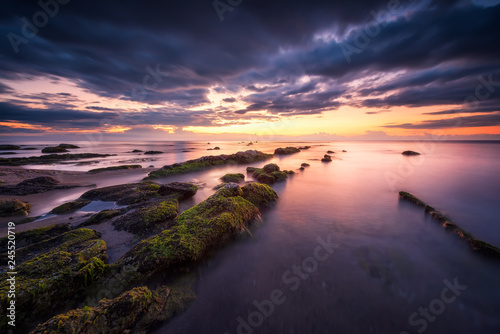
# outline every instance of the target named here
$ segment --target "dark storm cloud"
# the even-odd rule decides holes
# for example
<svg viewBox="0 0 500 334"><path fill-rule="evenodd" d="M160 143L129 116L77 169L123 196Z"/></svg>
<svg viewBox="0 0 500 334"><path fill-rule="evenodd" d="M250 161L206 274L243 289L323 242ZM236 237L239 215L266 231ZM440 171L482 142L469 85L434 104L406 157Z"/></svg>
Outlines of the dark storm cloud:
<svg viewBox="0 0 500 334"><path fill-rule="evenodd" d="M478 75L486 76L499 68L500 46L498 42L500 6L488 7L473 6L469 1L399 1L399 15L388 22L379 22L380 31L370 38L366 46L359 48L359 34L377 14L387 10L391 2L387 0L363 1L284 1L247 0L230 12L226 12L222 23L210 0L165 2L151 1L72 1L59 7L59 11L28 43L19 45L19 53L15 53L7 36L8 32L22 35L22 17L32 18L40 8L36 1L8 0L1 3L0 20L0 78L14 80L36 76L47 76L56 82L59 77L71 79L81 87L102 96L169 106L150 113L130 113L120 118L123 123L143 122L147 124L200 125L216 125L219 118L249 120L253 111L266 111L269 117L292 115L316 114L339 108L342 104L378 108L401 106L413 107L464 103L464 99L475 91ZM95 124L102 117L117 118L118 111L97 106L88 106L87 110L106 111L102 113L70 109L74 97L61 92L56 96L41 95L29 97L45 102L47 110L18 107L19 115L14 115L12 104L1 104L2 119L9 117L35 124ZM251 91L250 95L237 99L249 104L245 109L223 113L210 109L193 113L186 109L208 103L209 89L235 96L242 90ZM397 72L404 73L380 83L365 81L361 86L349 87L349 82L374 75L382 77ZM494 112L500 98L497 89L488 96L488 106L483 103L476 110ZM346 45L357 48L348 61L341 47ZM12 93L5 84L0 83L0 94ZM307 75L313 78L301 85L298 79ZM227 97L224 101L230 103L237 100Z"/></svg>
<svg viewBox="0 0 500 334"><path fill-rule="evenodd" d="M390 128L415 129L434 129L447 128L470 127L479 127L496 126L500 125L500 116L499 112L494 114L483 115L460 117L455 117L450 119L436 120L429 120L419 123L414 124L410 123L396 124L386 125L383 127Z"/></svg>

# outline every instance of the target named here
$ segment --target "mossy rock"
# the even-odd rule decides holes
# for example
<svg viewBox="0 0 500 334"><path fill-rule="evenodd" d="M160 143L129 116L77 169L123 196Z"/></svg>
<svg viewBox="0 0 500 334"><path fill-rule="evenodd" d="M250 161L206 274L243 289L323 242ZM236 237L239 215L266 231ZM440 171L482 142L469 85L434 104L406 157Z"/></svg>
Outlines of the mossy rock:
<svg viewBox="0 0 500 334"><path fill-rule="evenodd" d="M98 200L103 201L115 201L120 205L128 205L137 203L160 197L158 190L160 189L160 185L152 182L143 182L139 183L134 183L118 185L94 189L85 192L80 198L80 200L87 200L94 201Z"/></svg>
<svg viewBox="0 0 500 334"><path fill-rule="evenodd" d="M18 199L10 198L6 199L0 199L0 217L16 216L20 215L24 215L24 216L28 215L31 209L31 204L27 203Z"/></svg>
<svg viewBox="0 0 500 334"><path fill-rule="evenodd" d="M265 165L262 169L267 173L270 174L277 171L280 171L280 167L276 164L273 163Z"/></svg>
<svg viewBox="0 0 500 334"><path fill-rule="evenodd" d="M53 237L64 233L70 231L70 224L66 223L64 224L59 224L38 228L16 233L16 248L18 249L26 246L27 245L36 243ZM8 243L8 237L0 238L0 253L6 252Z"/></svg>
<svg viewBox="0 0 500 334"><path fill-rule="evenodd" d="M215 248L225 243L241 233L246 231L249 225L261 215L258 208L252 203L241 197L243 193L241 188L232 183L220 189L208 199L185 211L178 217L176 225L151 238L142 241L131 249L118 261L117 265L132 268L132 273L136 275L135 279L140 280L150 276L157 272L167 270L174 266L200 260Z"/></svg>
<svg viewBox="0 0 500 334"><path fill-rule="evenodd" d="M77 201L73 201L65 203L53 209L48 213L52 214L66 214L74 212L84 207L90 203L90 201L86 200L75 200Z"/></svg>
<svg viewBox="0 0 500 334"><path fill-rule="evenodd" d="M99 173L107 171L125 170L134 169L140 169L143 167L140 165L122 165L118 166L115 166L102 168L92 169L87 172L91 174Z"/></svg>
<svg viewBox="0 0 500 334"><path fill-rule="evenodd" d="M76 309L54 317L42 324L38 325L32 334L43 334L56 333L69 334L78 333L83 334L106 333L114 334L129 333L147 333L149 328L171 318L175 315L185 310L188 305L197 297L190 286L175 285L170 287L162 286L155 290L151 290L146 287L137 287L124 293L113 299L103 299L95 306Z"/></svg>
<svg viewBox="0 0 500 334"><path fill-rule="evenodd" d="M241 188L243 192L241 196L256 206L260 208L268 207L272 207L276 202L278 200L278 196L276 192L271 188L267 185L259 183L250 183Z"/></svg>
<svg viewBox="0 0 500 334"><path fill-rule="evenodd" d="M332 160L331 156L329 155L325 154L323 158L320 160L323 162L331 162Z"/></svg>
<svg viewBox="0 0 500 334"><path fill-rule="evenodd" d="M399 194L399 196L400 198L405 200L422 207L425 207L426 205L425 203L413 195L409 193L404 191L400 191Z"/></svg>
<svg viewBox="0 0 500 334"><path fill-rule="evenodd" d="M62 147L58 146L54 147L49 147L43 148L41 152L44 153L61 153L68 152L68 150Z"/></svg>
<svg viewBox="0 0 500 334"><path fill-rule="evenodd" d="M274 154L277 155L287 155L297 153L301 150L295 147L287 147L285 148L279 148L275 150Z"/></svg>
<svg viewBox="0 0 500 334"><path fill-rule="evenodd" d="M179 210L179 204L177 199L168 199L166 200L158 200L141 204L136 208L113 222L113 226L115 226L117 230L124 230L131 233L143 236L145 236L160 232L170 225L172 225L178 214Z"/></svg>
<svg viewBox="0 0 500 334"><path fill-rule="evenodd" d="M111 219L124 213L126 211L122 210L103 210L93 215L88 219L79 225L78 227L82 227L101 224Z"/></svg>
<svg viewBox="0 0 500 334"><path fill-rule="evenodd" d="M244 152L240 152L230 155L208 156L202 157L198 159L191 160L181 163L177 163L163 167L159 170L151 172L146 179L159 178L174 175L182 174L207 169L213 167L228 165L249 164L254 162L263 161L272 158L272 155L253 150L249 150Z"/></svg>
<svg viewBox="0 0 500 334"><path fill-rule="evenodd" d="M171 182L163 185L159 188L158 193L162 196L167 196L181 200L187 199L192 197L196 194L198 190L197 186L191 183L183 182Z"/></svg>
<svg viewBox="0 0 500 334"><path fill-rule="evenodd" d="M43 321L57 312L64 309L75 305L84 295L89 286L104 273L107 260L106 243L98 238L98 236L93 230L81 229L66 233L73 233L73 238L17 266L16 285L16 324L20 327L28 327L36 322ZM7 307L8 300L6 296L9 286L6 273L1 273L0 278L0 328L6 328L7 319L4 313Z"/></svg>
<svg viewBox="0 0 500 334"><path fill-rule="evenodd" d="M245 177L243 174L239 173L235 174L227 174L220 178L223 182L227 183L231 182L238 183L244 182Z"/></svg>
<svg viewBox="0 0 500 334"><path fill-rule="evenodd" d="M282 181L286 180L290 171L281 171L279 166L275 164L266 164L262 169L253 167L248 167L247 172L252 174L252 175L258 182L267 184L271 184Z"/></svg>

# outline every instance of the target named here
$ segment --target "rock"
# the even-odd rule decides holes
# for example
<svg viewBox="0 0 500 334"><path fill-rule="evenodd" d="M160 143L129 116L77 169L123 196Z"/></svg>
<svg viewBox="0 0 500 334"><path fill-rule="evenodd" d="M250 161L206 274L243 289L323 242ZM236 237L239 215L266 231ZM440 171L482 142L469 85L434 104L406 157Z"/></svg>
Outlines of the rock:
<svg viewBox="0 0 500 334"><path fill-rule="evenodd" d="M90 201L86 200L76 200L78 201L73 201L65 203L53 209L48 213L52 214L66 214L74 212L84 207L90 203Z"/></svg>
<svg viewBox="0 0 500 334"><path fill-rule="evenodd" d="M326 152L329 154L333 154L336 152L329 150Z"/></svg>
<svg viewBox="0 0 500 334"><path fill-rule="evenodd" d="M30 245L35 244L43 240L50 239L54 237L62 234L71 230L70 224L57 224L49 226L30 230L16 233L16 248L20 249ZM8 237L0 238L0 253L7 252L8 248Z"/></svg>
<svg viewBox="0 0 500 334"><path fill-rule="evenodd" d="M154 165L149 165L148 168L154 168Z"/></svg>
<svg viewBox="0 0 500 334"><path fill-rule="evenodd" d="M198 159L191 160L181 163L177 163L163 167L159 170L151 172L146 179L151 179L192 172L202 170L216 166L230 165L247 164L272 158L272 155L253 150L249 150L244 152L240 152L230 155L208 156L202 157Z"/></svg>
<svg viewBox="0 0 500 334"><path fill-rule="evenodd" d="M273 189L268 186L264 184L256 183L250 183L241 188L243 193L241 196L256 206L260 208L268 207L272 207L278 199L278 195Z"/></svg>
<svg viewBox="0 0 500 334"><path fill-rule="evenodd" d="M124 255L115 265L124 268L128 268L126 272L135 277L129 277L134 281L142 281L158 272L166 273L175 266L201 260L215 249L233 239L239 234L247 231L249 225L261 215L256 206L242 197L244 191L237 185L231 182L204 201L180 214L175 225L155 236L141 241Z"/></svg>
<svg viewBox="0 0 500 334"><path fill-rule="evenodd" d="M192 288L176 286L172 287L163 286L153 291L144 286L132 289L111 300L103 299L95 306L72 310L60 315L55 316L44 323L38 325L32 333L56 333L69 334L78 333L83 334L106 333L112 334L131 333L146 334L149 328L162 322L185 310L188 304L194 300L196 296Z"/></svg>
<svg viewBox="0 0 500 334"><path fill-rule="evenodd" d="M125 213L125 210L103 210L93 215L88 219L79 225L78 224L78 228L94 225L98 225L110 220L111 219L124 213Z"/></svg>
<svg viewBox="0 0 500 334"><path fill-rule="evenodd" d="M29 147L27 148L22 148L22 150L37 150L37 148Z"/></svg>
<svg viewBox="0 0 500 334"><path fill-rule="evenodd" d="M300 168L298 169L302 171L306 169L304 167L300 167Z"/></svg>
<svg viewBox="0 0 500 334"><path fill-rule="evenodd" d="M50 239L35 239L37 244L28 244L29 250L25 251L18 247L15 253L24 254L30 259L23 262L16 261L16 331L25 332L24 329L44 320L58 312L77 305L86 291L88 286L104 273L107 260L106 243L98 238L97 232L87 229L70 231ZM0 276L0 313L2 318L6 318L4 311L7 307L7 293L10 285L7 280L8 274L4 271ZM34 230L32 233L43 237L43 232L38 234ZM31 258L28 254L35 252L36 256Z"/></svg>
<svg viewBox="0 0 500 334"><path fill-rule="evenodd" d="M276 164L268 164L264 166L263 169L265 172L270 174L271 173L278 171L280 171L280 167Z"/></svg>
<svg viewBox="0 0 500 334"><path fill-rule="evenodd" d="M2 151L17 150L21 149L21 147L16 145L0 145L0 150Z"/></svg>
<svg viewBox="0 0 500 334"><path fill-rule="evenodd" d="M312 147L310 146L302 146L304 147L299 147L299 150L306 150Z"/></svg>
<svg viewBox="0 0 500 334"><path fill-rule="evenodd" d="M252 146L253 144L254 143L250 142L246 145L248 146Z"/></svg>
<svg viewBox="0 0 500 334"><path fill-rule="evenodd" d="M40 193L58 189L67 189L81 186L80 185L70 184L62 184L57 180L51 177L43 176L45 177L38 177L25 180L21 182L14 186L0 186L0 194L7 195L25 196L26 195Z"/></svg>
<svg viewBox="0 0 500 334"><path fill-rule="evenodd" d="M229 183L224 183L226 182L222 183L214 187L213 190L217 190L223 187L224 187Z"/></svg>
<svg viewBox="0 0 500 334"><path fill-rule="evenodd" d="M18 154L16 152L0 152L0 155L9 155Z"/></svg>
<svg viewBox="0 0 500 334"><path fill-rule="evenodd" d="M76 149L80 148L79 146L70 144L66 144L62 143L63 144L59 144L58 147L61 147L67 149Z"/></svg>
<svg viewBox="0 0 500 334"><path fill-rule="evenodd" d="M93 158L114 156L111 154L99 154L91 153L71 154L53 154L42 156L36 157L8 158L0 158L0 165L7 166L35 165L41 165L48 164L61 163L61 161L70 160L86 159Z"/></svg>
<svg viewBox="0 0 500 334"><path fill-rule="evenodd" d="M344 150L342 150L343 153L344 151L344 153L348 151Z"/></svg>
<svg viewBox="0 0 500 334"><path fill-rule="evenodd" d="M174 182L162 185L157 192L162 196L169 196L174 197L179 200L183 200L192 197L196 194L198 190L197 186L191 183L179 182Z"/></svg>
<svg viewBox="0 0 500 334"><path fill-rule="evenodd" d="M68 152L68 150L62 147L57 146L55 147L49 147L43 148L41 152L44 153L61 153Z"/></svg>
<svg viewBox="0 0 500 334"><path fill-rule="evenodd" d="M220 150L220 147L214 147L214 150Z"/></svg>
<svg viewBox="0 0 500 334"><path fill-rule="evenodd" d="M227 183L232 182L236 183L240 183L244 181L245 177L243 174L239 173L235 174L227 174L220 178L223 182Z"/></svg>
<svg viewBox="0 0 500 334"><path fill-rule="evenodd" d="M320 160L323 162L331 162L332 160L331 156L330 155L326 155L326 153L323 158Z"/></svg>
<svg viewBox="0 0 500 334"><path fill-rule="evenodd" d="M408 150L401 153L406 156L413 156L420 155L420 153L414 151Z"/></svg>
<svg viewBox="0 0 500 334"><path fill-rule="evenodd" d="M128 205L137 203L160 197L158 190L160 189L160 185L152 182L143 182L139 183L135 183L118 185L94 189L88 191L81 195L80 200L85 200L94 201L98 200L103 201L116 201L118 205Z"/></svg>
<svg viewBox="0 0 500 334"><path fill-rule="evenodd" d="M277 155L287 155L297 153L301 151L297 148L293 147L287 147L285 148L279 148L275 150L274 154Z"/></svg>
<svg viewBox="0 0 500 334"><path fill-rule="evenodd" d="M273 184L274 182L283 181L287 179L289 172L287 171L280 171L279 165L273 164L268 164L261 169L253 167L248 167L247 172L252 174L253 177L259 182L267 184Z"/></svg>
<svg viewBox="0 0 500 334"><path fill-rule="evenodd" d="M142 150L134 149L132 152L133 153L139 153L144 151Z"/></svg>
<svg viewBox="0 0 500 334"><path fill-rule="evenodd" d="M159 151L147 151L143 153L146 155L151 155L162 154L165 152Z"/></svg>
<svg viewBox="0 0 500 334"><path fill-rule="evenodd" d="M31 209L31 205L29 203L22 201L18 199L0 199L0 216L3 217L13 216L20 215L28 215Z"/></svg>
<svg viewBox="0 0 500 334"><path fill-rule="evenodd" d="M497 259L500 259L500 248L498 248L481 240L477 239L470 233L460 227L448 217L443 214L408 192L401 191L399 193L399 197L404 200L408 201L424 208L426 212L430 214L433 219L447 230L454 233L468 242L472 250Z"/></svg>
<svg viewBox="0 0 500 334"><path fill-rule="evenodd" d="M308 167L311 165L307 163L303 163L302 162L301 167Z"/></svg>
<svg viewBox="0 0 500 334"><path fill-rule="evenodd" d="M179 204L177 198L172 198L165 200L159 200L144 202L135 207L134 210L130 211L113 221L113 226L115 226L117 230L124 230L130 233L142 236L145 236L160 232L171 225L178 216L179 208Z"/></svg>
<svg viewBox="0 0 500 334"><path fill-rule="evenodd" d="M115 166L103 168L92 169L87 172L91 174L93 174L108 171L122 170L135 169L140 169L143 167L140 165L121 165L119 166Z"/></svg>

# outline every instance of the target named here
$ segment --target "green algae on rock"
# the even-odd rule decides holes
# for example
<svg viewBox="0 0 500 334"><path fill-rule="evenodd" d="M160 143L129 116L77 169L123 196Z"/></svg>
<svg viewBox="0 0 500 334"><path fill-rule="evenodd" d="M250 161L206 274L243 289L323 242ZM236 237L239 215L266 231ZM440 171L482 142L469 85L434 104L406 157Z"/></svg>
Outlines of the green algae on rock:
<svg viewBox="0 0 500 334"><path fill-rule="evenodd" d="M97 232L87 229L81 229L65 233L72 234L62 243L29 260L17 265L16 286L16 306L17 310L16 319L19 327L28 327L32 324L51 316L56 312L72 306L84 295L89 285L103 274L107 260L106 243L98 238ZM8 276L5 272L0 275L0 328L6 328L7 319L4 312L7 308L7 293L9 289Z"/></svg>
<svg viewBox="0 0 500 334"><path fill-rule="evenodd" d="M48 213L52 214L65 214L74 212L84 207L90 203L90 201L88 200L75 200L77 201L73 201L62 204L57 207L53 209Z"/></svg>
<svg viewBox="0 0 500 334"><path fill-rule="evenodd" d="M136 183L124 184L100 188L90 190L81 195L80 200L87 200L94 201L98 200L103 201L116 201L118 205L129 205L155 198L159 198L161 196L158 192L160 185L153 182L142 182Z"/></svg>
<svg viewBox="0 0 500 334"><path fill-rule="evenodd" d="M286 180L289 174L293 174L295 172L286 170L280 171L279 165L273 164L267 164L262 169L253 167L247 167L247 172L252 174L253 177L258 181L262 183L269 184L273 184L273 183Z"/></svg>
<svg viewBox="0 0 500 334"><path fill-rule="evenodd" d="M241 198L242 197L256 206L260 208L272 207L276 203L278 196L276 192L272 188L265 184L257 183L250 183L241 188L242 192Z"/></svg>
<svg viewBox="0 0 500 334"><path fill-rule="evenodd" d="M192 197L196 194L198 190L198 186L191 183L183 182L173 182L166 184L164 184L159 188L158 193L162 196L169 196L175 198L180 201Z"/></svg>
<svg viewBox="0 0 500 334"><path fill-rule="evenodd" d="M164 271L177 265L181 265L200 260L212 250L234 238L239 234L247 231L249 225L261 216L256 206L242 197L243 191L238 185L231 183L219 190L209 198L179 215L176 225L151 238L143 240L126 253L115 265L129 268L130 276L135 275L135 280L142 279L150 276L159 271Z"/></svg>
<svg viewBox="0 0 500 334"><path fill-rule="evenodd" d="M155 290L151 290L145 286L134 288L111 300L103 299L94 307L87 306L58 315L37 326L31 334L43 334L58 333L69 334L78 333L83 334L106 333L114 334L129 333L147 333L149 328L163 321L171 319L174 315L183 311L197 297L190 285L183 285L177 284L172 286L162 286Z"/></svg>
<svg viewBox="0 0 500 334"><path fill-rule="evenodd" d="M241 151L231 155L205 156L198 159L191 160L181 163L177 163L165 166L158 170L150 173L146 179L151 179L192 172L218 166L230 165L247 164L255 162L262 161L272 158L274 155L262 153L261 151L249 150L245 152Z"/></svg>
<svg viewBox="0 0 500 334"><path fill-rule="evenodd" d="M58 224L49 226L16 233L16 248L18 249L27 245L35 243L45 239L48 239L53 237L64 233L70 231L70 224ZM8 237L0 238L0 252L7 252Z"/></svg>
<svg viewBox="0 0 500 334"><path fill-rule="evenodd" d="M228 183L232 182L236 183L240 183L244 181L245 177L244 175L240 173L232 174L228 173L230 174L225 174L224 176L220 178L223 182Z"/></svg>
<svg viewBox="0 0 500 334"><path fill-rule="evenodd" d="M140 169L143 167L140 165L121 165L119 166L115 166L102 168L92 169L88 171L88 173L93 174L108 171L123 170L136 169Z"/></svg>
<svg viewBox="0 0 500 334"><path fill-rule="evenodd" d="M78 227L82 227L101 224L111 219L124 213L126 211L122 210L103 210L93 215L88 219L79 225L78 226Z"/></svg>
<svg viewBox="0 0 500 334"><path fill-rule="evenodd" d="M13 216L24 215L24 216L28 215L31 209L31 204L14 198L9 198L5 199L0 199L0 217Z"/></svg>
<svg viewBox="0 0 500 334"><path fill-rule="evenodd" d="M105 157L114 156L114 154L107 154L85 153L74 154L70 153L64 154L51 154L43 156L24 157L18 158L0 158L0 165L5 166L11 166L34 165L41 165L57 163L68 160L75 160L84 159Z"/></svg>
<svg viewBox="0 0 500 334"><path fill-rule="evenodd" d="M472 250L476 251L480 253L500 259L500 249L481 240L477 239L470 233L466 231L460 227L451 219L408 192L400 191L399 196L401 199L406 200L419 206L425 208L425 211L429 213L434 220L440 224L447 230L454 233L464 240L468 242Z"/></svg>

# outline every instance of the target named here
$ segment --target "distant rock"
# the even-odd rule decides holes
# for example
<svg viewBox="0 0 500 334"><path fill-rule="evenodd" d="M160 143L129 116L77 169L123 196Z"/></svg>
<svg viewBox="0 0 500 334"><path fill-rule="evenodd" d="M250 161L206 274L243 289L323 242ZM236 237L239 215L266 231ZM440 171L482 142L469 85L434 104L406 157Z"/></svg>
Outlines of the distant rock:
<svg viewBox="0 0 500 334"><path fill-rule="evenodd" d="M325 154L323 158L320 160L323 162L331 162L332 160L331 156L329 155Z"/></svg>
<svg viewBox="0 0 500 334"><path fill-rule="evenodd" d="M1 217L21 215L28 215L32 206L29 203L22 201L18 199L0 199L0 215Z"/></svg>
<svg viewBox="0 0 500 334"><path fill-rule="evenodd" d="M299 150L306 150L312 147L310 146L302 146L304 147L299 147Z"/></svg>
<svg viewBox="0 0 500 334"><path fill-rule="evenodd" d="M420 153L414 151L408 150L401 153L406 156L413 156L420 155Z"/></svg>
<svg viewBox="0 0 500 334"><path fill-rule="evenodd" d="M297 153L301 151L297 148L293 147L287 147L285 148L279 148L275 150L274 154L279 155L287 155Z"/></svg>
<svg viewBox="0 0 500 334"><path fill-rule="evenodd" d="M326 152L329 154L333 154L336 152L329 150Z"/></svg>
<svg viewBox="0 0 500 334"><path fill-rule="evenodd" d="M165 152L159 151L147 151L143 153L146 155L151 155L162 154Z"/></svg>
<svg viewBox="0 0 500 334"><path fill-rule="evenodd" d="M21 147L16 145L0 145L0 150L4 151L7 150L17 150L21 149Z"/></svg>
<svg viewBox="0 0 500 334"><path fill-rule="evenodd" d="M344 151L344 153L348 151L344 150L342 150L343 153Z"/></svg>
<svg viewBox="0 0 500 334"><path fill-rule="evenodd" d="M76 145L68 144L66 144L62 143L57 146L60 147L67 149L76 149L80 148L80 147Z"/></svg>
<svg viewBox="0 0 500 334"><path fill-rule="evenodd" d="M68 152L68 150L66 148L58 146L54 147L49 147L43 148L41 152L44 153L61 153Z"/></svg>
<svg viewBox="0 0 500 334"><path fill-rule="evenodd" d="M308 167L311 165L307 163L303 163L302 162L301 167Z"/></svg>
<svg viewBox="0 0 500 334"><path fill-rule="evenodd" d="M41 156L24 157L16 158L0 158L0 166L11 166L34 165L41 165L57 163L64 163L61 161L70 160L74 160L106 157L113 156L113 154L82 153L76 154L67 153L65 154L53 154Z"/></svg>
<svg viewBox="0 0 500 334"><path fill-rule="evenodd" d="M26 148L22 148L22 150L36 150L38 149L33 147L30 147Z"/></svg>
<svg viewBox="0 0 500 334"><path fill-rule="evenodd" d="M280 171L279 165L273 164L267 164L262 169L253 167L248 167L247 172L252 174L253 177L259 182L267 184L273 184L273 183L286 180L289 174L293 174L295 172L286 170Z"/></svg>
<svg viewBox="0 0 500 334"><path fill-rule="evenodd" d="M139 153L144 151L142 150L134 149L132 152L133 153Z"/></svg>
<svg viewBox="0 0 500 334"><path fill-rule="evenodd" d="M100 173L103 172L108 171L123 170L136 169L140 169L143 167L140 165L122 165L118 166L115 166L102 168L92 169L87 172L90 174Z"/></svg>

